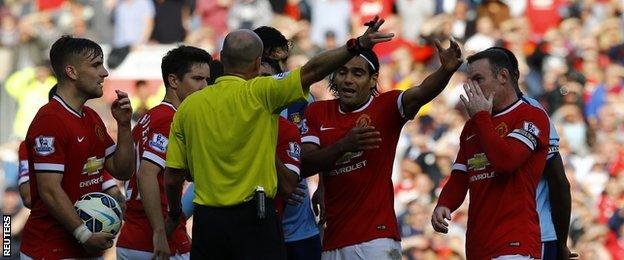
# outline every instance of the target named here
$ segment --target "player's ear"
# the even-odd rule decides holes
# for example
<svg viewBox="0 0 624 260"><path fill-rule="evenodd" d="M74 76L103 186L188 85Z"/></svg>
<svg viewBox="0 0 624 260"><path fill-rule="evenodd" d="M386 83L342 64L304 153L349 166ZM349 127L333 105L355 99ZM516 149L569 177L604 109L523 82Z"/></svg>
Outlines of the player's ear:
<svg viewBox="0 0 624 260"><path fill-rule="evenodd" d="M507 69L504 68L500 70L497 76L497 80L503 85L510 81L510 79L511 75Z"/></svg>
<svg viewBox="0 0 624 260"><path fill-rule="evenodd" d="M67 77L73 80L77 80L78 78L78 73L75 67L69 64L65 66L65 73Z"/></svg>
<svg viewBox="0 0 624 260"><path fill-rule="evenodd" d="M167 76L167 80L169 84L170 87L175 90L178 88L180 82L176 75L172 73Z"/></svg>

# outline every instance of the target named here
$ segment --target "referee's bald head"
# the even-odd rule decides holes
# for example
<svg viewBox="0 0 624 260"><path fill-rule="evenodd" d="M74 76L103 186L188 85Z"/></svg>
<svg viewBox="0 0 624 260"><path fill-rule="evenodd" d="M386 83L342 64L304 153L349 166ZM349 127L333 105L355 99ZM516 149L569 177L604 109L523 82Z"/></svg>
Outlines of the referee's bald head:
<svg viewBox="0 0 624 260"><path fill-rule="evenodd" d="M256 66L259 66L259 58L262 56L263 46L261 39L251 30L241 29L243 30L236 30L229 33L225 38L222 51L221 52L221 58L225 71L230 71L242 73L257 70Z"/></svg>

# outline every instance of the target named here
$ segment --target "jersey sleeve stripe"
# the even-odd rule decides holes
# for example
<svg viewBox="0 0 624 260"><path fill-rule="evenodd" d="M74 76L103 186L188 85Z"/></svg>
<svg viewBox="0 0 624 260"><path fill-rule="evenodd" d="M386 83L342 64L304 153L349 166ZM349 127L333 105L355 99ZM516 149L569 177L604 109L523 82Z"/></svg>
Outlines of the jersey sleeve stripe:
<svg viewBox="0 0 624 260"><path fill-rule="evenodd" d="M114 179L110 179L108 180L103 183L102 184L102 191L105 191L111 188L116 186L116 183Z"/></svg>
<svg viewBox="0 0 624 260"><path fill-rule="evenodd" d="M397 99L397 105L398 111L399 111L402 118L405 119L406 117L403 107L403 101L402 103L403 94L406 92L401 92Z"/></svg>
<svg viewBox="0 0 624 260"><path fill-rule="evenodd" d="M18 180L18 186L19 186L25 183L29 182L29 175L24 175L26 176L20 176Z"/></svg>
<svg viewBox="0 0 624 260"><path fill-rule="evenodd" d="M43 163L42 163L34 163L34 169L38 171L53 171L64 172L64 164Z"/></svg>
<svg viewBox="0 0 624 260"><path fill-rule="evenodd" d="M301 140L303 144L304 143L312 143L316 144L320 146L320 141L319 137L315 136L303 136Z"/></svg>
<svg viewBox="0 0 624 260"><path fill-rule="evenodd" d="M532 151L535 149L535 145L525 136L521 134L514 132L511 133L506 136L514 138L522 142Z"/></svg>
<svg viewBox="0 0 624 260"><path fill-rule="evenodd" d="M144 151L142 157L144 159L146 159L158 165L162 168L164 169L166 164L164 159L157 155L148 151Z"/></svg>
<svg viewBox="0 0 624 260"><path fill-rule="evenodd" d="M109 157L112 153L113 154L116 148L116 144L114 144L112 145L105 150L105 157Z"/></svg>
<svg viewBox="0 0 624 260"><path fill-rule="evenodd" d="M465 164L455 163L454 163L452 167L452 170L457 170L465 172L467 171L467 166Z"/></svg>
<svg viewBox="0 0 624 260"><path fill-rule="evenodd" d="M299 176L300 175L300 171L299 167L296 166L292 164L284 164L288 169L294 172Z"/></svg>

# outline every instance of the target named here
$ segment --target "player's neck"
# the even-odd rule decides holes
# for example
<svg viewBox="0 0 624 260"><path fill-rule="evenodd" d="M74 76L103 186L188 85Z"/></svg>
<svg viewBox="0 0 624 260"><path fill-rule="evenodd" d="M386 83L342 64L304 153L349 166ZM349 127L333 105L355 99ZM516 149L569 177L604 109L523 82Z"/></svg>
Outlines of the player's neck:
<svg viewBox="0 0 624 260"><path fill-rule="evenodd" d="M513 95L505 95L503 100L495 105L492 110L494 115L508 108L514 104L519 100L519 97L515 94Z"/></svg>
<svg viewBox="0 0 624 260"><path fill-rule="evenodd" d="M69 107L80 114L82 114L84 105L88 99L82 95L78 92L73 87L69 86L63 86L59 83L58 88L55 94L60 97Z"/></svg>
<svg viewBox="0 0 624 260"><path fill-rule="evenodd" d="M162 100L171 104L177 109L181 103L182 102L180 99L172 89L168 88L167 89L164 99Z"/></svg>

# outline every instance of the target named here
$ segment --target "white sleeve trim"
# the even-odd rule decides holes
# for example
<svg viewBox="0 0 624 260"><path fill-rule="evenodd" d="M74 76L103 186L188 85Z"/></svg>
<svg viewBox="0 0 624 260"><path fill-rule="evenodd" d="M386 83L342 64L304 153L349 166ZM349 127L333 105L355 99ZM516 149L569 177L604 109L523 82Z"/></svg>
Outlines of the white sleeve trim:
<svg viewBox="0 0 624 260"><path fill-rule="evenodd" d="M107 157L113 153L114 153L114 152L116 148L116 144L114 144L112 145L105 150L105 157Z"/></svg>
<svg viewBox="0 0 624 260"><path fill-rule="evenodd" d="M452 170L457 170L465 172L467 171L467 166L465 164L455 163L454 163L452 167Z"/></svg>
<svg viewBox="0 0 624 260"><path fill-rule="evenodd" d="M26 176L20 176L18 179L18 186L19 186L25 183L29 182L29 175L24 175Z"/></svg>
<svg viewBox="0 0 624 260"><path fill-rule="evenodd" d="M143 158L149 159L149 160L154 162L164 169L166 163L164 159L157 155L148 151L144 151L142 157Z"/></svg>
<svg viewBox="0 0 624 260"><path fill-rule="evenodd" d="M113 187L116 186L116 182L115 179L110 179L108 180L103 183L102 184L102 191L104 191L108 190L108 189Z"/></svg>
<svg viewBox="0 0 624 260"><path fill-rule="evenodd" d="M300 171L299 167L296 166L292 164L284 164L288 169L294 172L299 176L300 175Z"/></svg>
<svg viewBox="0 0 624 260"><path fill-rule="evenodd" d="M533 144L529 139L522 135L517 133L512 132L506 136L511 137L517 139L522 142L526 145L528 146L528 147L531 151L535 150L535 148Z"/></svg>
<svg viewBox="0 0 624 260"><path fill-rule="evenodd" d="M398 96L397 100L397 104L398 110L399 111L402 118L405 119L406 119L406 116L403 107L403 103L402 101L403 95L405 92L404 91Z"/></svg>
<svg viewBox="0 0 624 260"><path fill-rule="evenodd" d="M301 140L303 144L304 143L312 143L316 144L320 146L320 141L319 137L315 136L303 136Z"/></svg>
<svg viewBox="0 0 624 260"><path fill-rule="evenodd" d="M38 171L59 171L64 172L64 164L43 163L42 163L34 163L34 169Z"/></svg>

